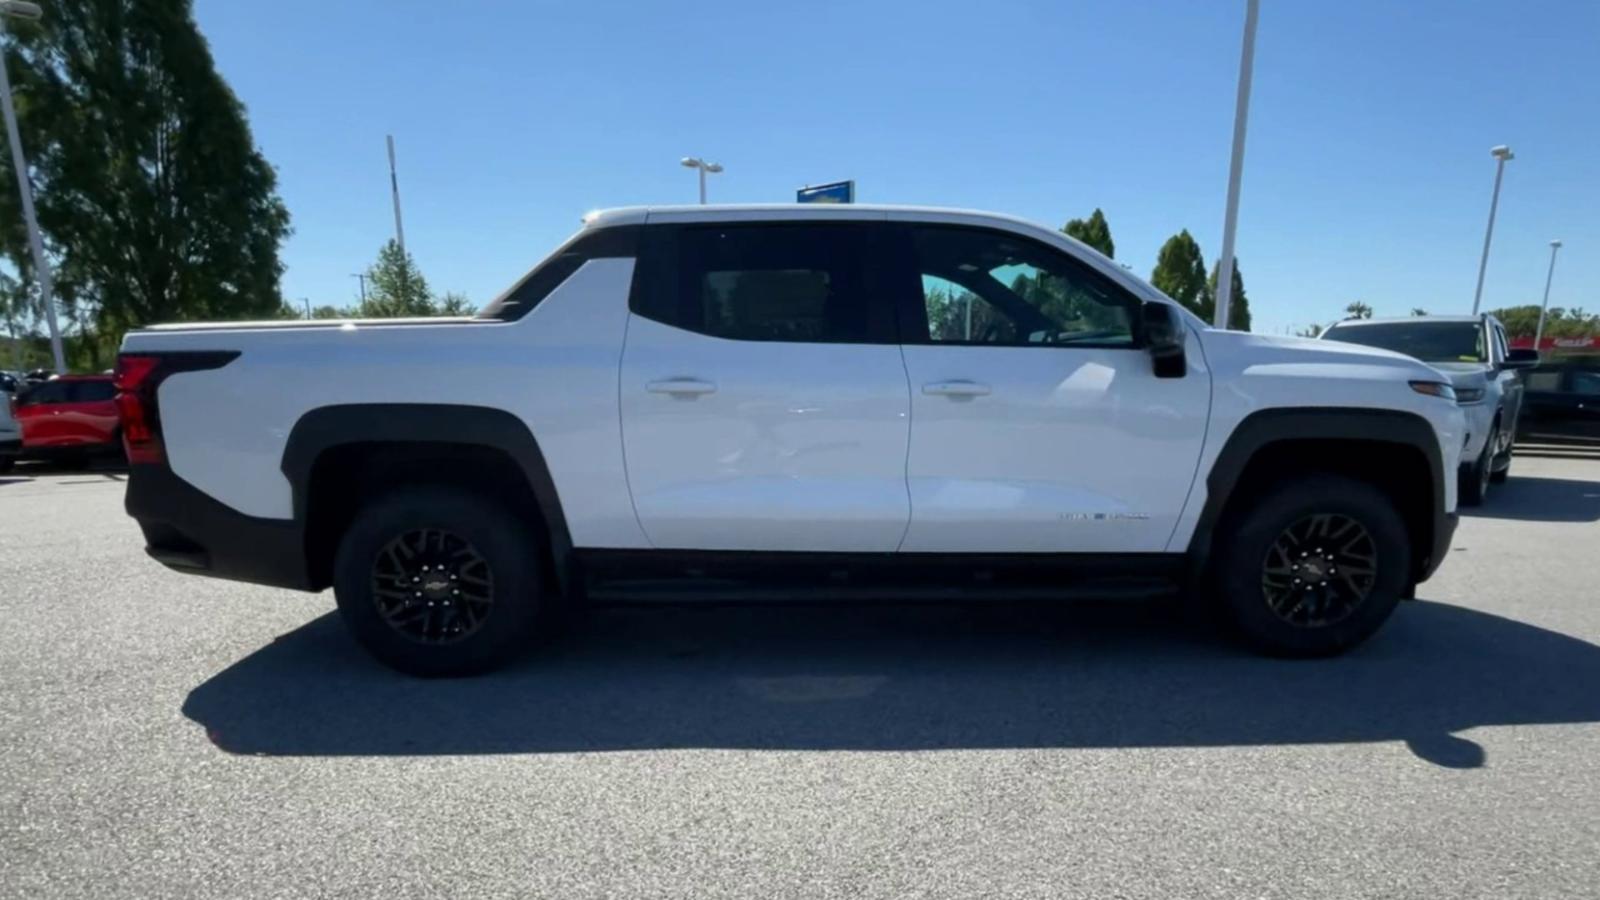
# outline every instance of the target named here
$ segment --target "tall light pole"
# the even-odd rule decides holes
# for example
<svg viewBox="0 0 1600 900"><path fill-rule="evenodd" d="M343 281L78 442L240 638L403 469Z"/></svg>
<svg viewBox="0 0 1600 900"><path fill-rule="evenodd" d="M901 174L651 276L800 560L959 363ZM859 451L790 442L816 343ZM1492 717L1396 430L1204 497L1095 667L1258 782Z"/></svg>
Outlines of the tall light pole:
<svg viewBox="0 0 1600 900"><path fill-rule="evenodd" d="M1234 252L1237 212L1241 182L1250 92L1253 73L1253 57L1259 5L1259 0L1247 0L1240 67L1236 98L1236 106L1224 224L1222 254L1219 260L1218 285L1214 323L1218 329L1227 329L1233 286Z"/></svg>
<svg viewBox="0 0 1600 900"><path fill-rule="evenodd" d="M1536 353L1539 351L1548 308L1550 291L1557 251L1562 247L1562 241L1557 239L1550 241L1551 251L1551 256L1540 316L1538 320L1534 342L1534 349Z"/></svg>
<svg viewBox="0 0 1600 900"><path fill-rule="evenodd" d="M715 163L709 163L700 158L682 158L681 165L698 170L699 176L699 203L702 205L706 204L706 177L708 173L715 174L723 171L722 165Z"/></svg>
<svg viewBox="0 0 1600 900"><path fill-rule="evenodd" d="M396 166L395 143L392 135L386 135L388 157L391 179L391 186L396 238L399 248L403 254L405 247Z"/></svg>
<svg viewBox="0 0 1600 900"><path fill-rule="evenodd" d="M52 272L46 256L36 218L32 190L12 99L10 83L4 59L0 56L0 107L2 107L21 199L21 204L43 306L49 330L54 365L57 372L63 374L67 372L52 290ZM0 0L0 37L4 36L4 21L7 16L34 21L42 17L42 10L37 4L20 0Z"/></svg>
<svg viewBox="0 0 1600 900"><path fill-rule="evenodd" d="M1485 238L1480 263L1472 311L1474 315L1478 314L1495 219L1505 163L1515 157L1511 148L1505 145L1499 145L1490 149L1491 154L1497 161L1496 172Z"/></svg>

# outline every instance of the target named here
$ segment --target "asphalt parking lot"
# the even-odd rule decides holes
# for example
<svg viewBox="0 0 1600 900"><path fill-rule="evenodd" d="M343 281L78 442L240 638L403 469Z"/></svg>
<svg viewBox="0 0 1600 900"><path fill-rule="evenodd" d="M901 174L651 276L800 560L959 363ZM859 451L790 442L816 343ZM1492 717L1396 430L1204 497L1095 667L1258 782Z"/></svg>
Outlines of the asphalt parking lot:
<svg viewBox="0 0 1600 900"><path fill-rule="evenodd" d="M0 888L5 897L731 897L1594 897L1600 872L1600 453L1517 459L1512 481L1464 519L1448 563L1370 644L1341 659L1295 663L1252 658L1158 606L662 609L605 612L507 672L475 680L420 683L378 668L343 636L329 594L311 596L172 574L144 557L115 471L47 472L25 466L0 479Z"/></svg>

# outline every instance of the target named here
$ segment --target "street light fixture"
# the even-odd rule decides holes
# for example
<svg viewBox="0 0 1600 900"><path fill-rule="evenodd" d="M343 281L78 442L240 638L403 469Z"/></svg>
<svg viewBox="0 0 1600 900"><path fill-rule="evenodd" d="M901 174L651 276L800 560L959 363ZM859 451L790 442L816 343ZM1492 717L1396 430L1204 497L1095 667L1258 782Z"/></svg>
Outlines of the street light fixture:
<svg viewBox="0 0 1600 900"><path fill-rule="evenodd" d="M1496 173L1484 244L1482 252L1472 311L1473 315L1478 315L1488 256L1490 247L1505 163L1515 157L1509 145L1498 145L1490 149L1491 154L1497 161Z"/></svg>
<svg viewBox="0 0 1600 900"><path fill-rule="evenodd" d="M1543 329L1545 324L1554 267L1558 250L1562 247L1562 241L1558 239L1550 241L1551 256L1544 293L1543 302L1534 340L1534 352L1539 352Z"/></svg>
<svg viewBox="0 0 1600 900"><path fill-rule="evenodd" d="M0 100L17 178L22 209L39 286L40 296L49 329L54 366L58 373L65 374L66 368L62 343L52 292L52 275L37 222L31 186L12 99L11 88L3 54L0 50ZM0 37L4 36L4 19L10 17L33 21L42 18L42 10L37 4L20 0L0 0Z"/></svg>
<svg viewBox="0 0 1600 900"><path fill-rule="evenodd" d="M685 157L681 161L682 166L699 170L699 203L702 205L706 204L706 177L708 173L715 174L723 171L722 165L715 163L709 163L700 158Z"/></svg>

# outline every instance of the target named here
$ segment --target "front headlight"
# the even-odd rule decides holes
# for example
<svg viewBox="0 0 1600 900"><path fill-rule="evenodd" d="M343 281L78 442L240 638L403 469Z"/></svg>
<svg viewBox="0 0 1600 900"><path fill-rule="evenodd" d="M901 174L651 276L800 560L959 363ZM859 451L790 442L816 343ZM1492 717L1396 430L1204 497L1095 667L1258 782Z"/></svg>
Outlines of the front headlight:
<svg viewBox="0 0 1600 900"><path fill-rule="evenodd" d="M1412 381L1408 383L1414 391L1451 401L1457 401L1457 394L1453 387L1448 383L1428 381Z"/></svg>
<svg viewBox="0 0 1600 900"><path fill-rule="evenodd" d="M1464 405L1481 402L1484 398L1486 392L1486 388L1461 388L1455 390L1457 402Z"/></svg>

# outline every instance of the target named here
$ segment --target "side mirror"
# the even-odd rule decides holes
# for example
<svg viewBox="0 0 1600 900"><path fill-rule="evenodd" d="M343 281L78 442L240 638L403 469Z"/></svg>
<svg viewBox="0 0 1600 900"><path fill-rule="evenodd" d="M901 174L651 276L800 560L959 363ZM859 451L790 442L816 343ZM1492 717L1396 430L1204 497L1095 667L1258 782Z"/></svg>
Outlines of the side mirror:
<svg viewBox="0 0 1600 900"><path fill-rule="evenodd" d="M1182 377L1186 372L1185 339L1186 331L1180 318L1170 304L1154 301L1148 301L1143 304L1141 314L1144 336L1153 362L1154 374L1160 378L1171 378Z"/></svg>
<svg viewBox="0 0 1600 900"><path fill-rule="evenodd" d="M1530 369L1540 364L1540 357L1537 350L1526 348L1513 348L1508 351L1503 367L1507 369Z"/></svg>

